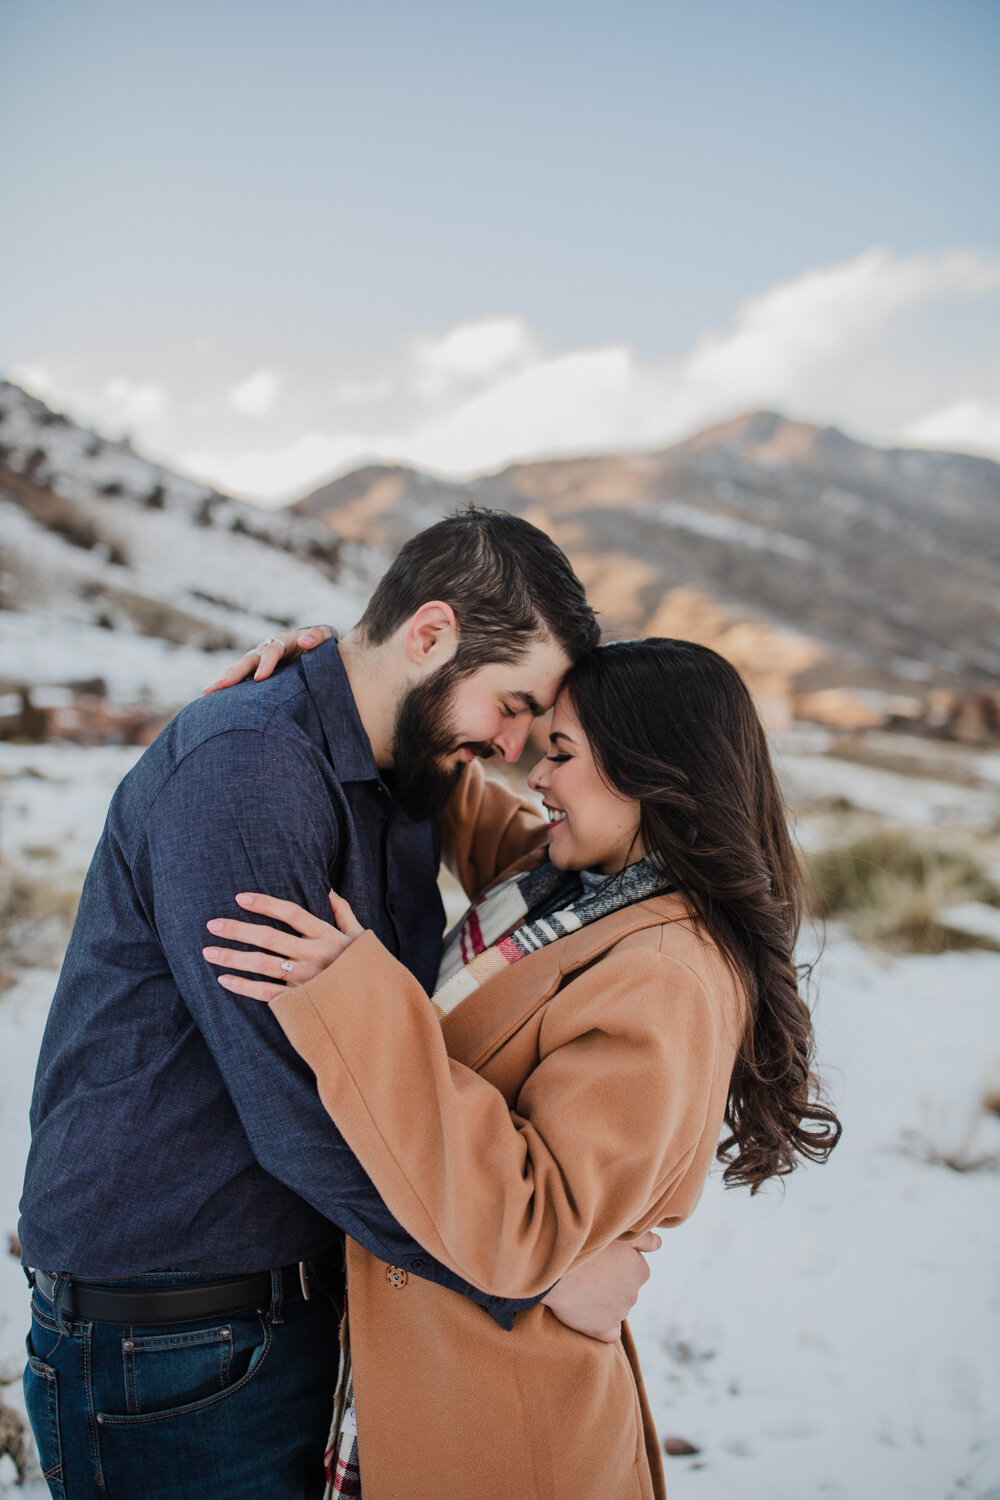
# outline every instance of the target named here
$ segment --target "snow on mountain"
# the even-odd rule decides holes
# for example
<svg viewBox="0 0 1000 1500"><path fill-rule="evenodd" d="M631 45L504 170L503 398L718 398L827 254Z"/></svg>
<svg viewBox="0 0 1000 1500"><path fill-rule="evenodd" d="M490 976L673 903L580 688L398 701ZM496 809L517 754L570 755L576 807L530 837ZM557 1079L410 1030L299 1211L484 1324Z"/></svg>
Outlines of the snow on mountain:
<svg viewBox="0 0 1000 1500"><path fill-rule="evenodd" d="M356 620L384 564L384 555L360 543L340 541L326 528L290 513L268 513L188 480L73 423L10 383L0 383L0 533L3 539L0 628L5 644L1 676L7 683L65 681L68 663L79 678L100 676L127 693L145 684L164 700L188 696L206 681L205 650L232 652L285 625L324 621L346 629Z"/></svg>
<svg viewBox="0 0 1000 1500"><path fill-rule="evenodd" d="M905 693L937 687L961 693L995 687L1000 675L1000 464L962 454L880 449L770 412L756 411L660 452L525 462L467 481L445 480L401 466L369 465L317 489L294 507L339 533L397 545L422 526L467 500L514 511L541 525L562 544L608 625L630 634L671 633L702 640L698 620L682 598L724 609L731 624L759 627L754 649L730 657L753 680L762 648L770 651L779 633L812 641L812 654L797 656L784 673L787 691L804 693L835 686ZM665 600L671 604L673 630L663 631L658 618ZM769 666L770 692L781 685Z"/></svg>

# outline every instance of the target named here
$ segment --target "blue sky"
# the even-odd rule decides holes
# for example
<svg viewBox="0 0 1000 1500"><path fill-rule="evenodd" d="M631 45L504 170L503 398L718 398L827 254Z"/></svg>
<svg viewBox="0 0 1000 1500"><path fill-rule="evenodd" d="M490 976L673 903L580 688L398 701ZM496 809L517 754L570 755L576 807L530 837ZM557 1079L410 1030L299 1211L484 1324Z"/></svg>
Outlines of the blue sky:
<svg viewBox="0 0 1000 1500"><path fill-rule="evenodd" d="M312 467L346 467L369 451L451 468L478 467L521 452L658 441L769 393L809 418L844 421L877 440L946 441L1000 451L1000 198L997 165L1000 5L991 0L938 3L704 3L388 4L176 0L170 6L101 0L5 0L0 6L0 78L5 146L0 159L6 269L0 285L0 365L63 404L249 494L301 487ZM774 290L858 264L863 303L852 365L843 348L824 370L773 381L727 378L695 400L685 371L705 340L730 338ZM553 403L552 424L516 418L518 381L523 404ZM809 299L787 310L801 328ZM467 437L448 445L451 419Z"/></svg>

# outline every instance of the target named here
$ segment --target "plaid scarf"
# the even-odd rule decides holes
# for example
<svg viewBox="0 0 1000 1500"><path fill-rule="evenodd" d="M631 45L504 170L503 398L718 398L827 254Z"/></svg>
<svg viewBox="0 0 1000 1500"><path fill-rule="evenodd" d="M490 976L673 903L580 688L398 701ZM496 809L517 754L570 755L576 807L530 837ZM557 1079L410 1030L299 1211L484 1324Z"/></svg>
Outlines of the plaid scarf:
<svg viewBox="0 0 1000 1500"><path fill-rule="evenodd" d="M449 1014L487 980L534 951L624 907L674 889L673 883L646 858L613 875L559 871L548 861L537 869L509 878L474 902L446 940L432 1002L440 1018ZM326 1453L327 1485L324 1500L360 1499L361 1485L346 1301L341 1330L341 1356L333 1425Z"/></svg>
<svg viewBox="0 0 1000 1500"><path fill-rule="evenodd" d="M548 861L538 868L510 878L474 902L446 942L432 1003L443 1018L487 980L534 951L620 909L673 888L670 881L649 859L643 859L612 876L560 871Z"/></svg>
<svg viewBox="0 0 1000 1500"><path fill-rule="evenodd" d="M325 1453L326 1487L323 1500L335 1500L339 1497L346 1497L350 1500L360 1500L361 1488L351 1354L350 1350L347 1295L345 1290L344 1310L340 1328L340 1353L333 1419Z"/></svg>

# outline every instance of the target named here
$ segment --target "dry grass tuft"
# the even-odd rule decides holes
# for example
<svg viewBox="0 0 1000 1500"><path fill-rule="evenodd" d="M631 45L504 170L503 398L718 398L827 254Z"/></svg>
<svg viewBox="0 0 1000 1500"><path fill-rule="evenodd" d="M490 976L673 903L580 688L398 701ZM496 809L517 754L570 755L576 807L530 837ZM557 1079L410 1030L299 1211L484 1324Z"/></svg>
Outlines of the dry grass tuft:
<svg viewBox="0 0 1000 1500"><path fill-rule="evenodd" d="M903 1131L901 1139L901 1152L931 1166L942 1166L958 1174L967 1174L1000 1171L1000 1152L976 1150L972 1138L950 1146L941 1146L918 1131Z"/></svg>
<svg viewBox="0 0 1000 1500"><path fill-rule="evenodd" d="M881 829L811 856L806 868L814 909L819 917L846 918L858 936L897 951L927 954L970 949L997 950L998 945L990 938L949 927L942 914L949 905L970 900L998 904L1000 893L971 855L922 841L903 829Z"/></svg>
<svg viewBox="0 0 1000 1500"><path fill-rule="evenodd" d="M58 966L68 941L79 899L79 887L59 880L51 872L34 870L29 866L19 869L0 864L0 992L14 984L24 968Z"/></svg>

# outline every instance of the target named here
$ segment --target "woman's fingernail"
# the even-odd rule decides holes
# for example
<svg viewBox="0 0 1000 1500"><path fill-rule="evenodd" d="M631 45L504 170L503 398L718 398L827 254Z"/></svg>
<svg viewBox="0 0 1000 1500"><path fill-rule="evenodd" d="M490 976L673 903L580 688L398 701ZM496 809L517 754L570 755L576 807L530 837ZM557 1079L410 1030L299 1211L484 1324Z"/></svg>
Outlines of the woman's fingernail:
<svg viewBox="0 0 1000 1500"><path fill-rule="evenodd" d="M228 975L223 975L218 978L219 984L224 987L229 988L232 982Z"/></svg>
<svg viewBox="0 0 1000 1500"><path fill-rule="evenodd" d="M236 895L235 899L240 905L247 906L252 906L254 903L254 897L252 894L240 893Z"/></svg>
<svg viewBox="0 0 1000 1500"><path fill-rule="evenodd" d="M213 947L207 947L202 950L205 958L209 960L216 960L219 956L219 950Z"/></svg>
<svg viewBox="0 0 1000 1500"><path fill-rule="evenodd" d="M314 636L310 635L305 635L300 638L299 644L303 646L311 646L316 644L316 640Z"/></svg>
<svg viewBox="0 0 1000 1500"><path fill-rule="evenodd" d="M206 923L206 928L214 933L221 933L223 929L223 922L219 919L213 919Z"/></svg>

